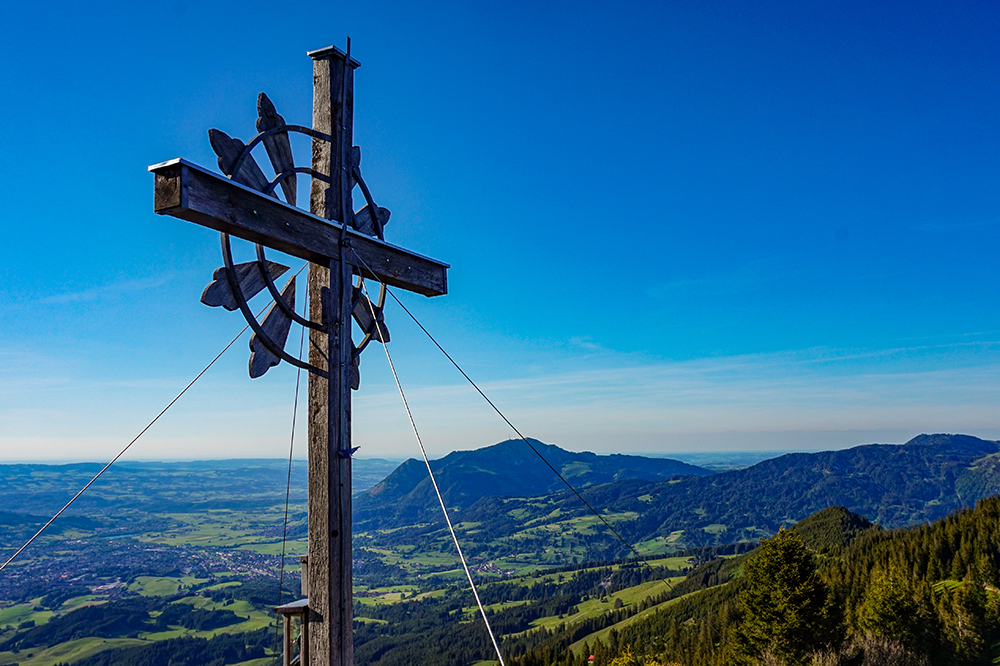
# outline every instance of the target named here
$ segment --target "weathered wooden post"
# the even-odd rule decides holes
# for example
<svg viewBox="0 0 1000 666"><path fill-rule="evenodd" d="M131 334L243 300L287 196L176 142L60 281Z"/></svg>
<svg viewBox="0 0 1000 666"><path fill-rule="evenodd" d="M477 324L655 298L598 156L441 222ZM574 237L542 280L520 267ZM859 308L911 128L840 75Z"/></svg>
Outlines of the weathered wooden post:
<svg viewBox="0 0 1000 666"><path fill-rule="evenodd" d="M352 522L351 517L351 392L347 373L353 369L351 327L353 273L347 257L347 247L341 244L339 257L324 265L309 265L308 288L311 320L323 321L323 291L331 294L327 331L310 331L310 363L322 368L331 358L329 379L311 374L308 389L309 439L309 603L309 619L315 630L310 633L310 655L329 654L329 660L314 664L353 666ZM313 178L309 209L324 219L348 219L353 213L347 169L347 152L353 144L353 65L348 55L332 48L309 52L313 60L313 128L335 137L331 143L313 139L312 169L332 176L332 183Z"/></svg>
<svg viewBox="0 0 1000 666"><path fill-rule="evenodd" d="M353 144L353 74L359 63L350 57L350 41L346 53L334 47L309 52L313 61L314 101L312 128L287 124L263 92L258 99L258 134L247 144L214 129L208 133L225 178L180 158L149 167L155 176L154 210L221 231L224 264L201 296L204 304L240 310L255 333L251 339L250 375L257 378L282 360L309 371L309 551L304 573L309 598L281 608L287 623L291 616L302 616L305 662L313 666L353 666L351 462L351 390L359 387L359 355L372 340L387 343L390 337L382 319L387 284L430 296L447 294L447 265L384 242L384 229L390 212L376 205L360 172L361 150ZM273 248L308 261L308 318L295 312L295 276L280 291L273 281L289 269L265 258L265 248ZM283 351L292 322L309 329L309 358L307 363ZM303 133L313 138L311 167L294 166L288 132ZM241 264L232 263L231 235L257 244L257 260ZM296 208L296 176L299 172L311 174L310 213ZM266 288L274 303L259 323L247 301ZM250 152L263 143L275 174L268 180ZM370 302L360 287L365 277L381 281L378 303ZM357 185L367 204L354 212L352 194ZM357 323L362 339L355 345L352 321ZM285 203L274 194L280 187Z"/></svg>

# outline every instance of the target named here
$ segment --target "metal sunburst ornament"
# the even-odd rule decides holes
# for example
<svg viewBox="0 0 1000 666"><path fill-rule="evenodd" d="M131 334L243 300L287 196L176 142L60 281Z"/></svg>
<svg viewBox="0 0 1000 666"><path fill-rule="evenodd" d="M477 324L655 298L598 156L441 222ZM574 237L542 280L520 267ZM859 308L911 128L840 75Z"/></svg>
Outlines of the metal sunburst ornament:
<svg viewBox="0 0 1000 666"><path fill-rule="evenodd" d="M288 354L284 349L292 322L307 328L324 331L324 324L301 317L296 311L296 277L292 276L280 291L274 281L290 269L286 266L266 259L264 245L256 244L257 260L234 265L229 233L221 232L221 242L224 265L215 271L211 282L205 289L200 299L204 304L232 311L239 309L254 332L250 340L249 374L251 378L258 378L283 360L295 366L326 377L327 371ZM287 124L264 93L260 93L257 103L258 117L256 124L258 134L247 144L216 129L209 129L209 140L217 156L220 169L231 180L280 200L275 191L280 187L285 203L297 208L297 174L303 173L330 183L330 177L311 168L295 166L288 132L295 132L333 143L333 137L308 127ZM377 302L372 304L363 292L363 277L357 276L353 291L352 314L363 336L361 342L354 346L350 384L353 389L358 389L360 354L372 340L389 343L389 333L383 320L386 288L381 282ZM390 211L376 205L360 172L361 148L354 145L349 152L350 188L359 187L367 204L355 213L352 227L361 233L384 240L384 228L390 218ZM268 290L274 302L259 323L249 307L248 301L264 289ZM269 180L252 155L252 150L260 144L264 145L275 175Z"/></svg>

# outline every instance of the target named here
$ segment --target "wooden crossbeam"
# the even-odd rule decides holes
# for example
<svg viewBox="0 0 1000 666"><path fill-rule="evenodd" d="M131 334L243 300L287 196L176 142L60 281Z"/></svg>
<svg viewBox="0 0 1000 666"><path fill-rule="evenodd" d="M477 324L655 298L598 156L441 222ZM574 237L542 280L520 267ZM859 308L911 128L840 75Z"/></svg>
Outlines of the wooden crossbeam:
<svg viewBox="0 0 1000 666"><path fill-rule="evenodd" d="M340 224L299 209L182 159L175 159L148 167L155 176L154 211L189 221L323 265L340 258ZM353 265L357 274L427 296L447 294L447 271L449 265L349 229L348 238L351 246L364 263L357 262L349 252L347 261Z"/></svg>

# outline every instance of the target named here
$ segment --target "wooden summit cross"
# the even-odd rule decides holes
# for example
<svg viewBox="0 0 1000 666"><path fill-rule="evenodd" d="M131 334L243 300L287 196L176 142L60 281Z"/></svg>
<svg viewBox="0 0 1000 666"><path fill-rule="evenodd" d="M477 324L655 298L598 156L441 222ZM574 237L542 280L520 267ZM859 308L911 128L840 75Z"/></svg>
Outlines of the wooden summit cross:
<svg viewBox="0 0 1000 666"><path fill-rule="evenodd" d="M308 559L302 570L308 605L298 602L290 612L302 613L309 632L302 646L303 666L353 666L351 472L351 388L357 389L359 354L372 339L388 343L388 332L382 320L385 292L382 286L377 304L369 301L359 288L365 277L431 297L447 293L447 265L384 242L383 229L390 211L376 206L360 172L360 149L352 144L353 114L353 72L360 64L351 58L349 39L346 53L333 46L308 53L313 60L313 127L287 125L263 92L258 99L257 136L246 144L215 129L208 133L225 178L180 158L149 167L155 178L155 211L221 231L224 267L217 270L201 301L209 305L241 310L252 328L250 374L255 378L282 360L309 371ZM289 269L265 258L265 246L308 261L308 319L295 313L295 276L279 291L273 280ZM309 329L309 358L307 363L285 353L284 348L292 321ZM288 134L295 131L312 137L311 167L294 166ZM233 265L230 236L257 243L257 261ZM260 323L251 312L246 301L267 288L275 302ZM297 173L311 174L310 213L296 207ZM276 176L269 180L249 152L263 142ZM367 204L355 213L351 195L357 184ZM357 321L364 339L355 346L351 318ZM286 616L286 661L290 657ZM286 201L280 201L275 193L279 185Z"/></svg>

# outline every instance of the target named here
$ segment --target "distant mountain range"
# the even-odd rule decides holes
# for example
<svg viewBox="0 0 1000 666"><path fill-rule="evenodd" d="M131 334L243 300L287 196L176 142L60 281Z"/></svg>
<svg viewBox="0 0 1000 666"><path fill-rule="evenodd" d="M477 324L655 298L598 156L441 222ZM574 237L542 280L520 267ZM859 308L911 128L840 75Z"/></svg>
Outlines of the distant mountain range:
<svg viewBox="0 0 1000 666"><path fill-rule="evenodd" d="M902 445L871 444L838 451L786 454L743 469L715 474L674 461L627 456L601 456L571 453L553 446L537 444L554 466L564 472L593 506L615 516L616 525L632 542L659 539L691 546L753 541L829 506L841 505L888 528L930 522L1000 491L1000 443L963 435L921 435ZM588 513L586 509L520 441L510 441L476 451L458 452L432 463L447 502L458 520L478 523L483 532L496 536L513 533L527 525L544 523L547 515L557 515L559 520ZM359 530L440 522L440 512L422 462L408 461L382 482L355 498L355 516ZM543 503L538 497L553 492Z"/></svg>
<svg viewBox="0 0 1000 666"><path fill-rule="evenodd" d="M463 511L484 497L508 497L527 498L547 495L565 490L565 486L522 440L509 440L477 450L454 452L430 463L449 510ZM410 458L380 483L354 498L354 517L358 530L392 527L439 520L441 513L424 462ZM613 454L575 453L531 439L533 446L577 489L629 479L644 481L668 480L686 476L703 476L713 474L708 470L672 459Z"/></svg>
<svg viewBox="0 0 1000 666"><path fill-rule="evenodd" d="M636 519L622 523L621 529L634 540L647 540L684 530L684 540L688 545L726 543L773 534L779 526L792 524L828 506L841 505L890 529L935 520L959 508L973 505L977 500L1000 492L1000 443L963 435L920 435L903 445L868 444L838 451L790 454L761 462L748 468L704 477L688 477L667 482L623 481L591 488L582 492L592 505L610 513L635 512ZM465 519L491 522L499 511L509 515L520 508L525 521L537 518L529 502L498 502L485 499L470 508ZM564 512L583 513L579 500L566 494L555 504Z"/></svg>

